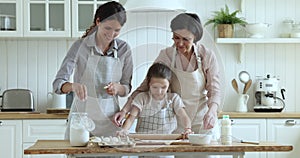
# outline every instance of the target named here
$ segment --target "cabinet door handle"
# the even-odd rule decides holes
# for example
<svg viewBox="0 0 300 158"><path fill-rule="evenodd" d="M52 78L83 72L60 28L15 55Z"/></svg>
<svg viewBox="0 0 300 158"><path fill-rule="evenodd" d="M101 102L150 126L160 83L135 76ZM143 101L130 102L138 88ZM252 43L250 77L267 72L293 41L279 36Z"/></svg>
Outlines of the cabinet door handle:
<svg viewBox="0 0 300 158"><path fill-rule="evenodd" d="M235 123L235 121L233 120L231 120L231 125L234 125Z"/></svg>
<svg viewBox="0 0 300 158"><path fill-rule="evenodd" d="M2 120L1 122L0 120L0 126L4 125L3 124Z"/></svg>
<svg viewBox="0 0 300 158"><path fill-rule="evenodd" d="M296 125L297 124L296 120L286 120L285 124L288 125Z"/></svg>

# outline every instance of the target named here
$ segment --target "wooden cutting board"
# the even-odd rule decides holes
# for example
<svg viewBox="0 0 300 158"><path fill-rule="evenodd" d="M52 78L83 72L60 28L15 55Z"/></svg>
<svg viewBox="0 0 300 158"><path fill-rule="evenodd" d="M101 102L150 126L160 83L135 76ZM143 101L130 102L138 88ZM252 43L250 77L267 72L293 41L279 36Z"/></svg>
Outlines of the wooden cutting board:
<svg viewBox="0 0 300 158"><path fill-rule="evenodd" d="M63 109L51 108L47 108L47 114L68 114L70 110L71 109Z"/></svg>

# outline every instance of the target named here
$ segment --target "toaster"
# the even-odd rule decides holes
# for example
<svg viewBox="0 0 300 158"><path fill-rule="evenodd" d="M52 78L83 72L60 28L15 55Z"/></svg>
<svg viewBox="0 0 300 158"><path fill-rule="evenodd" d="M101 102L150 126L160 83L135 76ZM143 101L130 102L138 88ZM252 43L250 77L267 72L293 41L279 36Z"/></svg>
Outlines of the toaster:
<svg viewBox="0 0 300 158"><path fill-rule="evenodd" d="M31 91L27 89L8 89L3 92L2 96L0 96L2 99L1 104L1 108L0 108L2 112L9 111L34 111L33 96Z"/></svg>

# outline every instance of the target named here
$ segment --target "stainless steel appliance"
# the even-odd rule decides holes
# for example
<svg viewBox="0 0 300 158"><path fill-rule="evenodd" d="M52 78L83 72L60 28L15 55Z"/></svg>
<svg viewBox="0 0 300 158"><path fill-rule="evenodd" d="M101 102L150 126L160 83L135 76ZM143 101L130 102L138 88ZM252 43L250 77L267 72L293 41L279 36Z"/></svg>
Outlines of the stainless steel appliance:
<svg viewBox="0 0 300 158"><path fill-rule="evenodd" d="M33 96L31 91L27 89L9 89L4 91L1 97L2 97L1 106L1 108L0 108L2 112L9 111L34 111Z"/></svg>
<svg viewBox="0 0 300 158"><path fill-rule="evenodd" d="M263 78L257 79L256 83L255 92L255 102L254 111L257 112L280 112L285 108L285 104L284 99L285 99L284 95L285 89L280 89L278 88L279 84L279 79L275 78L277 77L272 77L269 75L267 75L266 78ZM282 97L283 98L279 98L278 95L278 91L280 91Z"/></svg>

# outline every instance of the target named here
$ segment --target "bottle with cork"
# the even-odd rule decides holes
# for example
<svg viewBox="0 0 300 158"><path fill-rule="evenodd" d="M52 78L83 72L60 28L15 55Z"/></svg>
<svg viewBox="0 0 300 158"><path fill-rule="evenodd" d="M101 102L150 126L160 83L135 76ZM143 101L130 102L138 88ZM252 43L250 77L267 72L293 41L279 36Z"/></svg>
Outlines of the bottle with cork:
<svg viewBox="0 0 300 158"><path fill-rule="evenodd" d="M224 145L231 145L232 143L232 132L231 121L229 117L229 115L223 115L223 117L221 121L221 144Z"/></svg>

